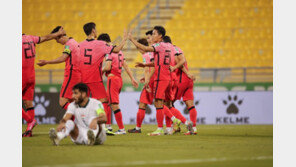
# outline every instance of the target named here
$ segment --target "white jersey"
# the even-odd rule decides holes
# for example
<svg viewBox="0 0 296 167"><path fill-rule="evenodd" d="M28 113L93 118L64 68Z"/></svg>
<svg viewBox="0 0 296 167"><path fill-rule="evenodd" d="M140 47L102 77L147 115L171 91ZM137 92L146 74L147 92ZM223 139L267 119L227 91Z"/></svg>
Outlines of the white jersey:
<svg viewBox="0 0 296 167"><path fill-rule="evenodd" d="M98 117L97 110L104 110L103 106L101 102L95 99L91 98L89 98L89 100L86 105L85 107L81 107L73 102L68 106L66 113L69 113L74 115L75 117L75 124L84 128L88 128L89 126L89 125L94 118Z"/></svg>

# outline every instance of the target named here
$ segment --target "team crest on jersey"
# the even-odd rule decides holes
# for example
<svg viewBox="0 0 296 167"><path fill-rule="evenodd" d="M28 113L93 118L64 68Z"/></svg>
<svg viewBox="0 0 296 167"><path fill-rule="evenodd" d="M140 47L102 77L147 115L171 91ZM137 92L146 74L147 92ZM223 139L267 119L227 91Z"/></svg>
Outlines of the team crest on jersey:
<svg viewBox="0 0 296 167"><path fill-rule="evenodd" d="M157 43L153 46L157 46L156 47L161 45L158 43Z"/></svg>
<svg viewBox="0 0 296 167"><path fill-rule="evenodd" d="M66 45L64 51L64 53L70 54L71 53L70 46Z"/></svg>

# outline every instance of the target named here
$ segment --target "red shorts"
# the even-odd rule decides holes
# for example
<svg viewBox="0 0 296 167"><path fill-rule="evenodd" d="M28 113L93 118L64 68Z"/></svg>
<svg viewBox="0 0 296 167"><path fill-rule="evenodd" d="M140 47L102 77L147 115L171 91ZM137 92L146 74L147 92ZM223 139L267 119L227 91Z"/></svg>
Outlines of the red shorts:
<svg viewBox="0 0 296 167"><path fill-rule="evenodd" d="M65 72L64 76L64 80L62 85L60 93L60 97L66 98L68 99L72 99L72 89L75 84L76 86L76 84L81 82L81 73L73 70L74 71L66 72Z"/></svg>
<svg viewBox="0 0 296 167"><path fill-rule="evenodd" d="M119 103L119 94L120 94L123 83L122 82L122 78L117 76L109 76L107 80L107 93L110 105L112 103L120 104Z"/></svg>
<svg viewBox="0 0 296 167"><path fill-rule="evenodd" d="M95 82L91 83L86 83L86 84L88 87L90 92L88 93L90 94L92 98L94 98L98 100L100 99L107 98L107 95L106 90L104 86L103 82Z"/></svg>
<svg viewBox="0 0 296 167"><path fill-rule="evenodd" d="M152 104L153 102L153 92L154 88L153 90L154 84L154 80L152 80L149 82L149 86L151 90L151 92L148 92L144 87L142 90L140 97L140 102L146 104Z"/></svg>
<svg viewBox="0 0 296 167"><path fill-rule="evenodd" d="M172 83L170 91L170 97L169 95L170 99L166 99L166 101L175 101L176 97L176 95L178 87L178 82L179 81L176 80L172 81Z"/></svg>
<svg viewBox="0 0 296 167"><path fill-rule="evenodd" d="M28 80L24 79L26 80L22 80L22 100L28 100L33 101L34 97L35 80L36 79L30 79Z"/></svg>
<svg viewBox="0 0 296 167"><path fill-rule="evenodd" d="M180 83L179 82L178 87L176 95L176 99L181 100L179 99L183 98L183 101L192 100L194 100L193 91L193 81L187 81L189 82Z"/></svg>
<svg viewBox="0 0 296 167"><path fill-rule="evenodd" d="M154 81L154 85L153 94L155 99L171 100L172 99L171 94L171 81L160 81L156 80Z"/></svg>

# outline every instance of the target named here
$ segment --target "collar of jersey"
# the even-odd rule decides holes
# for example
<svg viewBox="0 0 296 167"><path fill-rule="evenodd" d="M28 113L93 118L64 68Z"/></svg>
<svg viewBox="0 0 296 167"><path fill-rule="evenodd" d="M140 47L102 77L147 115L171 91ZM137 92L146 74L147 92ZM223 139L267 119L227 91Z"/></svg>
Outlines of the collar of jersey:
<svg viewBox="0 0 296 167"><path fill-rule="evenodd" d="M81 108L86 108L86 107L88 104L90 100L89 98L85 106L82 106L78 105L80 109Z"/></svg>
<svg viewBox="0 0 296 167"><path fill-rule="evenodd" d="M92 41L96 39L94 39L86 39L86 41L89 41L87 42Z"/></svg>

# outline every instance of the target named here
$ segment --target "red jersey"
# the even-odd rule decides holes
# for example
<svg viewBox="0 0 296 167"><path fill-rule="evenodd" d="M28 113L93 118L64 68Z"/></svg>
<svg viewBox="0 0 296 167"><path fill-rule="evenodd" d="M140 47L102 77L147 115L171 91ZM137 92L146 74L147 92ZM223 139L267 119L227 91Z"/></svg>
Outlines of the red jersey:
<svg viewBox="0 0 296 167"><path fill-rule="evenodd" d="M169 68L171 61L171 48L168 43L161 42L159 43L153 44L152 46L154 49L154 55L155 73L155 80L167 80L165 81L171 80L171 73Z"/></svg>
<svg viewBox="0 0 296 167"><path fill-rule="evenodd" d="M111 70L107 72L106 71L106 75L107 77L110 73L115 75L116 76L121 77L122 67L124 59L125 61L123 53L120 51L119 53L115 53L107 54L106 57L106 61L112 61L111 66Z"/></svg>
<svg viewBox="0 0 296 167"><path fill-rule="evenodd" d="M171 64L169 65L174 66L177 64L175 60L175 56L179 55L178 54L178 50L176 46L169 43L168 43L171 48ZM171 71L171 76L172 80L176 81L178 80L177 75L177 70L176 70L172 72Z"/></svg>
<svg viewBox="0 0 296 167"><path fill-rule="evenodd" d="M80 48L81 64L80 62L82 82L86 83L101 82L102 82L102 63L105 55L107 54L111 54L114 48L115 47L109 45L104 41L92 39L89 40L87 38L86 40L82 42L79 44Z"/></svg>
<svg viewBox="0 0 296 167"><path fill-rule="evenodd" d="M177 69L176 72L178 80L179 83L188 82L188 81L192 81L181 69ZM175 48L177 52L176 51L176 56L178 56L184 53L183 52L180 48L179 49L176 45ZM186 59L185 58L185 62L183 66L188 70L188 67Z"/></svg>
<svg viewBox="0 0 296 167"><path fill-rule="evenodd" d="M39 43L40 41L40 37L36 36L28 35L23 34L22 37L22 75L23 79L35 79L35 67L34 69L35 57L36 52L35 49L35 45Z"/></svg>
<svg viewBox="0 0 296 167"><path fill-rule="evenodd" d="M67 54L69 55L65 62L65 72L69 72L71 70L79 70L80 60L80 51L78 42L77 42L72 38L71 38L66 42L63 53Z"/></svg>
<svg viewBox="0 0 296 167"><path fill-rule="evenodd" d="M142 55L143 59L143 62L144 64L153 62L154 60L154 52L147 52ZM152 76L150 80L151 81L155 80L154 79L155 74L153 75ZM151 68L149 66L149 72L151 72Z"/></svg>

